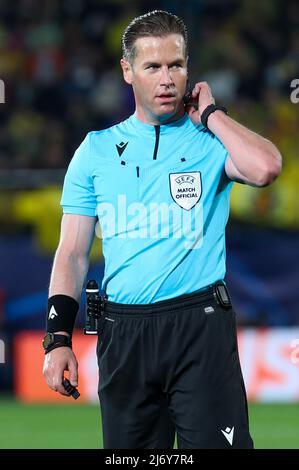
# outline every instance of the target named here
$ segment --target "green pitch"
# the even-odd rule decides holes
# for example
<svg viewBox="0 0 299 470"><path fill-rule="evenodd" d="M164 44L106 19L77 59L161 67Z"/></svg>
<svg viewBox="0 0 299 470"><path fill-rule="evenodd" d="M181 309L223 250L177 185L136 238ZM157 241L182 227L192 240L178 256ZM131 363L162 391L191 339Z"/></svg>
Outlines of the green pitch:
<svg viewBox="0 0 299 470"><path fill-rule="evenodd" d="M0 400L0 448L21 448L26 449L49 448L63 448L67 449L74 448L102 448L101 420L98 406L89 405L71 404L67 406L63 405L24 405L11 400ZM251 431L256 448L299 448L299 404L273 404L269 405L261 404L250 404L250 413Z"/></svg>

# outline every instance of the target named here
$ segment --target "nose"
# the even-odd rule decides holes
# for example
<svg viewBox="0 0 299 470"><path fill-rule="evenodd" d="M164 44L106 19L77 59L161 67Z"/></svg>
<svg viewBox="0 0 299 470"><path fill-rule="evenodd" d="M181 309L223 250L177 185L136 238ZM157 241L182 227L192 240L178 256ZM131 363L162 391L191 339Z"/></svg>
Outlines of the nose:
<svg viewBox="0 0 299 470"><path fill-rule="evenodd" d="M170 87L173 83L173 82L169 68L167 66L163 66L162 68L161 81L161 85Z"/></svg>

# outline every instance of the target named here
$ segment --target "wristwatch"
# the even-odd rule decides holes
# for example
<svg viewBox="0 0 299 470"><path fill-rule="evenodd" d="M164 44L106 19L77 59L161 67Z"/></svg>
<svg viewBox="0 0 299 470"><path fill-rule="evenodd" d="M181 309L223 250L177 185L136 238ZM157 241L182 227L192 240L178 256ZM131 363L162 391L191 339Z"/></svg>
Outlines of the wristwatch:
<svg viewBox="0 0 299 470"><path fill-rule="evenodd" d="M68 347L72 348L72 341L70 337L65 335L50 333L46 333L46 334L43 340L42 345L44 349L46 354L56 348L61 347Z"/></svg>

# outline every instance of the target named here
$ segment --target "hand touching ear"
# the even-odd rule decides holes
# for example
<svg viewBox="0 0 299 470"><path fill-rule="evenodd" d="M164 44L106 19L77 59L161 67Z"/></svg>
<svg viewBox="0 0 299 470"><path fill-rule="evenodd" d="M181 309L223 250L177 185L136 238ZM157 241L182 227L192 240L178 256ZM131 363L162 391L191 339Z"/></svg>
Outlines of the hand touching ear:
<svg viewBox="0 0 299 470"><path fill-rule="evenodd" d="M213 96L210 88L207 82L199 82L195 84L195 85L190 96L190 102L186 106L186 111L193 122L197 124L201 122L200 117L202 113L207 106L211 104L215 104L215 100ZM198 105L198 110L194 105L194 100Z"/></svg>

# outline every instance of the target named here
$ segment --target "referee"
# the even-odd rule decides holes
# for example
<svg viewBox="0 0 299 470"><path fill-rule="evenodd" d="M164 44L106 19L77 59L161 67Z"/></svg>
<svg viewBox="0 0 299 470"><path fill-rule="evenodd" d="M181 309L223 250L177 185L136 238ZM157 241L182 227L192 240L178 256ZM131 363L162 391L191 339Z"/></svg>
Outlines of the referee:
<svg viewBox="0 0 299 470"><path fill-rule="evenodd" d="M102 289L106 295L98 333L99 394L105 448L173 448L175 431L179 448L253 448L249 430L246 394L238 356L235 315L225 283L225 228L229 213L229 195L234 181L260 187L270 184L281 172L281 155L272 143L244 127L229 117L226 109L216 105L207 82L198 82L187 95L188 73L188 41L186 27L180 18L167 12L156 10L134 19L125 30L122 39L123 55L121 62L124 80L133 87L136 107L134 114L124 121L104 130L90 132L76 151L66 174L61 202L63 213L60 242L55 256L49 291L44 373L48 386L62 394L67 394L62 385L64 371L69 370L71 384L77 386L78 366L72 347L71 338L83 285L88 269L88 259L97 220L101 226L105 267Z"/></svg>

